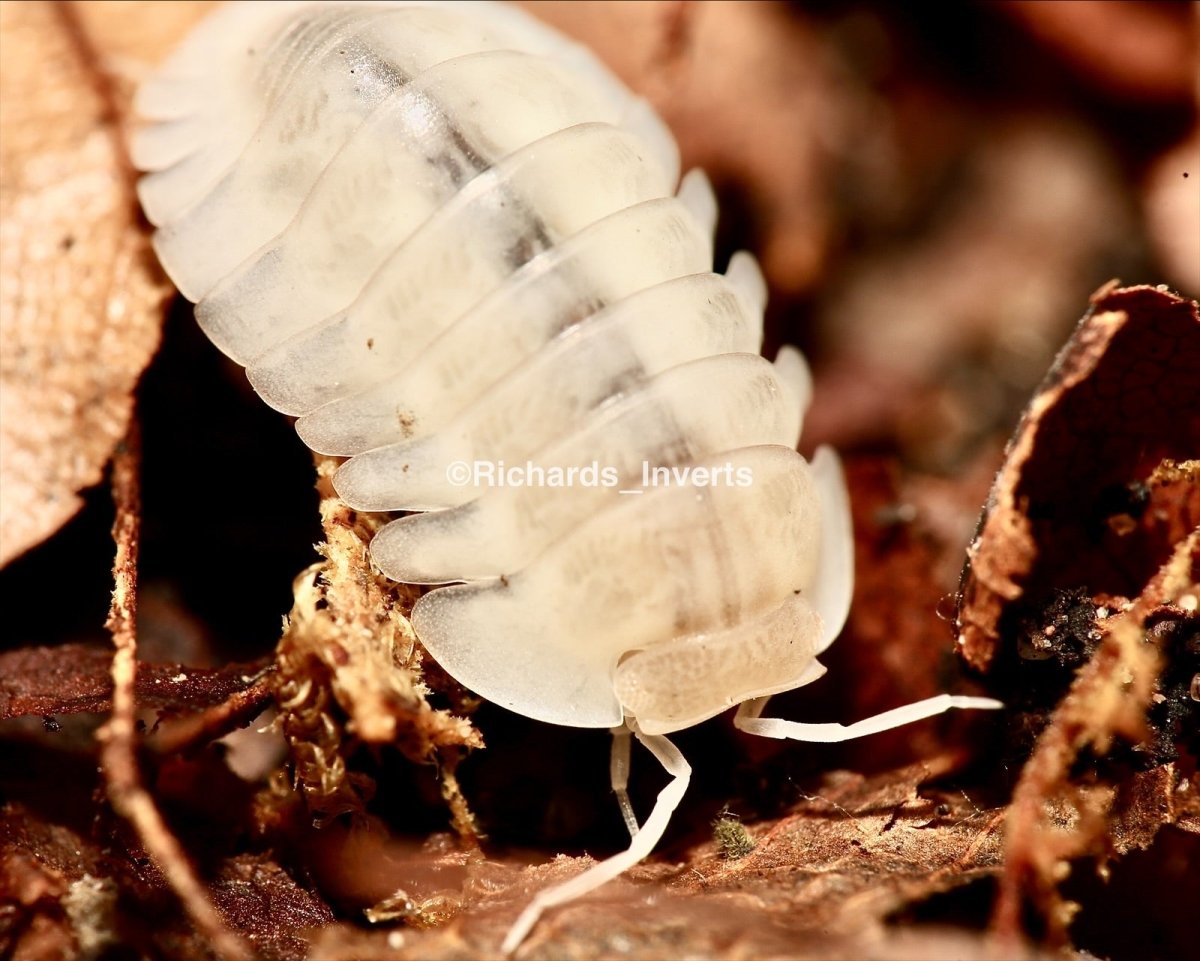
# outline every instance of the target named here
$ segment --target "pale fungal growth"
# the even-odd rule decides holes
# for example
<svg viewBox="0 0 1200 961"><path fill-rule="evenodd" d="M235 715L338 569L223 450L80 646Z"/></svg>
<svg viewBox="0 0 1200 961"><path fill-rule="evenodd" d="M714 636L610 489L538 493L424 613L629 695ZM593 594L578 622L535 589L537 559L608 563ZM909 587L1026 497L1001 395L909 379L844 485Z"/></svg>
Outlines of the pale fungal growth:
<svg viewBox="0 0 1200 961"><path fill-rule="evenodd" d="M847 727L760 718L768 696L809 683L824 672L816 659L843 627L853 583L848 497L836 455L823 448L809 465L795 450L811 384L802 356L787 348L773 364L759 357L766 286L752 257L738 253L724 276L711 271L716 202L702 173L679 177L678 150L661 120L587 52L517 10L491 3L230 4L203 23L138 95L133 158L146 173L138 187L160 258L214 343L243 366L266 403L298 418L297 430L314 451L349 457L334 482L350 506L369 511L419 511L385 526L372 545L374 561L394 580L451 586L425 593L411 613L419 640L449 673L478 693L521 714L556 724L615 729L612 780L633 838L629 849L540 894L513 925L503 950L514 951L547 907L581 896L650 854L686 787L691 768L665 736L740 704L737 726L770 737L834 741L882 730L955 707L996 707L987 699L941 696ZM640 828L625 793L631 732L674 777Z"/></svg>

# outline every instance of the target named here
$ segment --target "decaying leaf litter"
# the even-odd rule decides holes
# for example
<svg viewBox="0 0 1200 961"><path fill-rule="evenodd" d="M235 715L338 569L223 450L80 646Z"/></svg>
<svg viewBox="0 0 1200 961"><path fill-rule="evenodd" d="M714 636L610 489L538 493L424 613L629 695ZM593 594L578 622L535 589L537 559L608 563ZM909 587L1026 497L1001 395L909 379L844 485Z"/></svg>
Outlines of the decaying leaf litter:
<svg viewBox="0 0 1200 961"><path fill-rule="evenodd" d="M1197 892L1196 709L1197 422L1195 302L1152 287L1102 289L1048 381L1034 390L1090 291L1111 275L1200 287L1180 249L1193 222L1161 213L1164 193L1190 203L1200 161L1187 152L1196 109L1188 79L1146 67L1163 56L1096 56L1096 24L1055 31L1047 5L1003 4L937 28L877 11L812 14L779 5L642 3L613 14L595 3L540 10L588 40L661 109L725 195L727 244L761 249L773 286L775 339L801 339L817 366L816 432L847 452L855 502L859 586L852 621L822 682L779 702L788 717L847 720L961 683L946 622L968 543L971 563L960 620L995 624L982 635L963 630L964 654L1014 709L1005 725L959 719L833 749L741 743L720 720L689 734L684 750L703 759L688 807L658 856L610 889L557 913L527 948L532 957L923 957L1089 950L1100 956L1137 957L1149 934L1104 924L1110 892L1133 891L1152 907L1159 957L1186 943L1180 920ZM13 560L3 576L13 614L0 688L6 722L0 941L19 957L94 956L116 942L172 957L211 957L212 943L271 958L487 956L532 889L580 869L581 844L598 855L622 843L599 740L502 716L425 663L402 614L412 598L361 563L373 519L309 494L313 470L284 425L250 414L252 397L213 359L201 364L189 318L173 314L139 393L143 456L137 632L126 587L114 603L115 664L100 645L113 568L106 492L90 488L115 447L120 549L128 554L131 382L154 346L165 288L135 222L118 129L139 65L155 61L199 12L184 4L146 14L136 4L4 5L4 532ZM64 202L59 170L78 171L84 195L115 199L75 210L69 251L37 201ZM943 52L932 69L917 62L953 26L991 44L970 70ZM11 87L16 36L59 70L35 91ZM724 808L740 818L756 847L741 858L722 858L711 824ZM1143 51L1185 36L1118 3ZM55 395L75 396L60 427L12 414ZM101 338L73 374L54 344L82 344ZM89 357L130 356L124 382ZM51 104L94 103L54 128ZM1005 459L1000 444L1032 394L1034 398ZM291 742L287 766L253 744ZM650 774L633 785L642 804L658 789ZM1067 80L1069 97L1047 95L1048 79ZM1035 242L1052 236L1044 255L1021 258ZM291 608L277 658L278 616ZM1066 445L1090 430L1104 442ZM134 643L140 670L130 699ZM972 544L982 503L992 505Z"/></svg>

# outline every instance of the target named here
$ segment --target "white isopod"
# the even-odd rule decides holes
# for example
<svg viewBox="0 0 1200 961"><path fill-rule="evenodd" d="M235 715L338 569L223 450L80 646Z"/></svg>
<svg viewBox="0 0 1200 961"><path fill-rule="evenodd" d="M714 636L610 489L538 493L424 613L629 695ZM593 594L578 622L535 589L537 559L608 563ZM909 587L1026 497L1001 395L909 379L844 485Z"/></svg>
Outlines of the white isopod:
<svg viewBox="0 0 1200 961"><path fill-rule="evenodd" d="M334 478L339 495L355 509L416 512L385 526L372 544L372 558L390 578L417 584L456 584L424 594L411 614L418 637L445 669L472 690L523 715L561 725L614 729L612 780L633 839L629 848L536 897L513 925L503 949L514 951L545 909L588 892L649 854L684 792L691 768L665 736L738 705L737 727L769 737L832 742L887 729L955 707L999 707L989 699L942 695L846 727L760 718L768 696L806 684L824 673L816 659L843 627L853 582L848 498L836 456L822 448L810 465L794 451L811 385L802 355L786 348L773 365L759 356L765 286L752 256L738 253L724 276L711 272L715 199L701 172L679 179L679 151L661 120L584 49L502 3L244 3L227 5L201 24L136 98L143 125L131 146L158 255L215 345L241 364L266 403L298 418L299 435L317 452L350 457ZM640 829L625 793L631 732L673 777Z"/></svg>

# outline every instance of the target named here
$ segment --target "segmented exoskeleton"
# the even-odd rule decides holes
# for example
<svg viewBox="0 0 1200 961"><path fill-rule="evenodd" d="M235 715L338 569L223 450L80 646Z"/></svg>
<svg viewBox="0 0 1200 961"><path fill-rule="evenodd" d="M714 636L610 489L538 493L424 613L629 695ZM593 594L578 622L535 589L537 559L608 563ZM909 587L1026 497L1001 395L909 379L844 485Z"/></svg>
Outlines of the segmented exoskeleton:
<svg viewBox="0 0 1200 961"><path fill-rule="evenodd" d="M982 700L939 698L848 728L758 718L768 695L804 684L823 673L815 658L841 630L851 594L852 552L847 496L836 457L823 449L809 465L795 450L811 384L801 355L787 348L773 365L759 356L766 287L751 256L738 253L724 275L711 272L715 199L702 173L679 178L679 151L661 120L587 52L518 11L494 3L400 4L233 3L205 22L138 95L134 160L146 173L138 187L161 260L215 344L242 365L266 403L298 418L297 431L313 450L349 458L334 479L340 497L359 510L409 512L380 531L371 548L376 564L396 581L454 585L427 592L411 612L417 636L450 674L499 705L554 724L617 729L612 777L635 840L628 851L539 896L510 932L505 948L514 950L544 908L593 888L650 852L686 785L689 767L664 736L739 704L738 725L774 737L838 740ZM676 777L640 831L624 792L632 731Z"/></svg>

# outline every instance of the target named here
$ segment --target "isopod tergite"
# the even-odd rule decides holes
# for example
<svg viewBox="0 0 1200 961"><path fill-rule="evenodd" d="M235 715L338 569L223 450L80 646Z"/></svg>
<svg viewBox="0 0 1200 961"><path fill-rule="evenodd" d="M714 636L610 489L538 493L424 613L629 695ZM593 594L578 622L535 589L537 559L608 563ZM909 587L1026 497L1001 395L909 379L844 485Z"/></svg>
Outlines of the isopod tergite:
<svg viewBox="0 0 1200 961"><path fill-rule="evenodd" d="M382 529L371 546L374 562L392 579L434 586L411 611L417 635L433 657L465 686L516 712L554 724L614 729L613 783L633 839L629 849L536 896L511 929L503 949L515 950L546 908L590 891L650 853L685 789L691 768L665 736L739 704L737 726L770 737L834 741L879 731L957 707L997 707L993 700L943 695L849 726L761 718L768 696L806 684L824 672L816 659L842 629L852 588L852 550L847 495L836 455L822 448L809 465L795 450L810 383L802 355L786 348L773 364L759 356L765 287L753 257L735 254L725 275L711 272L716 201L701 172L679 177L678 147L659 118L586 51L514 9L494 3L398 4L227 4L202 24L139 93L132 151L157 254L215 344L241 365L266 403L297 418L299 436L317 452L349 458L334 478L339 496L358 510L409 512ZM640 828L625 793L631 733L657 757L673 778Z"/></svg>

